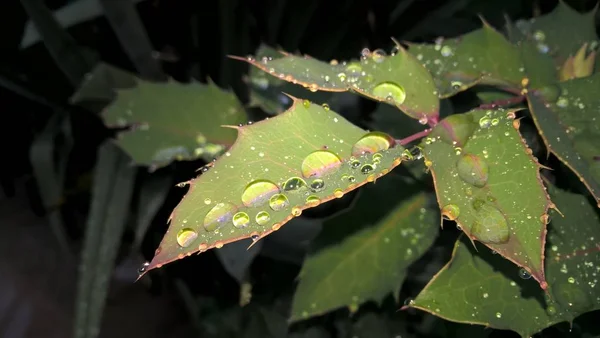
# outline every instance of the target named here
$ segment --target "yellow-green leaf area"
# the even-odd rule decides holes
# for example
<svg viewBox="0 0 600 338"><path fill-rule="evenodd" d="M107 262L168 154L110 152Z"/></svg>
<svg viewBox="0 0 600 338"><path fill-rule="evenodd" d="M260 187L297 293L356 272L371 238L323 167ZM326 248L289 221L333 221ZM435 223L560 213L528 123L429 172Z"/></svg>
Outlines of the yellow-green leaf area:
<svg viewBox="0 0 600 338"><path fill-rule="evenodd" d="M545 241L546 227L543 217L547 212L550 202L539 176L539 165L531 155L531 151L520 136L514 111L498 110L474 110L465 114L476 125L472 134L464 144L459 144L446 137L427 137L422 144L427 165L433 175L439 206L442 211L450 206L459 212L455 220L458 226L473 240L479 241L506 258L530 272L543 287L545 280L543 266L543 250ZM452 135L455 123L446 123L444 119L435 128L448 129L441 132L432 131L432 135Z"/></svg>
<svg viewBox="0 0 600 338"><path fill-rule="evenodd" d="M410 44L409 50L433 75L440 97L448 97L465 90L478 83L511 88L520 88L521 80L524 76L524 70L517 47L512 45L504 36L486 23L482 28L464 35L458 38L448 39L438 38L434 44Z"/></svg>
<svg viewBox="0 0 600 338"><path fill-rule="evenodd" d="M247 115L241 104L233 93L221 89L211 82L204 84L193 82L186 84L173 81L162 83L145 81L118 69L103 66L98 68L88 76L73 100L78 101L88 101L107 100L111 94L115 94L111 103L102 110L101 116L105 124L110 127L130 127L130 129L119 133L117 137L117 144L127 152L136 163L156 167L166 165L175 160L189 160L203 157L211 160L224 150L233 144L237 133L233 130L220 127L224 125L237 125L247 122ZM122 86L124 79L130 80L130 86ZM106 88L106 84L113 84L113 88Z"/></svg>
<svg viewBox="0 0 600 338"><path fill-rule="evenodd" d="M479 245L477 251L465 237L457 241L451 261L435 276L410 305L451 321L489 326L493 328L512 330L524 337L528 337L548 327L560 322L571 321L577 316L600 308L600 291L598 283L600 260L600 221L594 207L585 196L571 193L549 186L550 194L565 216L563 217L555 213L549 226L548 241L545 250L548 293L543 292L536 283L528 274L496 254ZM573 224L587 224L574 232Z"/></svg>
<svg viewBox="0 0 600 338"><path fill-rule="evenodd" d="M373 99L395 106L411 117L421 120L426 124L429 119L437 121L439 106L435 84L429 72L410 54L403 49L399 49L397 53L388 56L379 50L363 55L360 61L336 62L327 63L310 57L287 54L283 57L275 58L239 58L278 78L295 84L299 84L312 91L324 91L341 92L350 90L361 94Z"/></svg>
<svg viewBox="0 0 600 338"><path fill-rule="evenodd" d="M319 315L341 307L348 307L353 313L363 303L370 301L381 302L385 296L393 293L396 299L406 274L406 268L423 254L431 246L439 230L437 222L437 213L429 208L431 199L425 192L418 192L418 188L409 185L398 177L391 175L383 178L375 184L363 188L353 208L326 221L321 233L316 239L299 275L299 284L295 293L292 307L291 320L296 321Z"/></svg>
<svg viewBox="0 0 600 338"><path fill-rule="evenodd" d="M292 218L301 215L302 210L315 206L335 198L343 198L345 193L369 182L373 182L399 164L404 148L398 145L372 153L368 152L352 156L353 145L365 137L369 137L369 133L355 126L328 108L305 101L294 99L294 103L288 111L269 119L237 128L238 135L235 144L202 174L189 182L189 190L171 215L169 228L147 270L189 255L245 238L251 238L255 241L275 231ZM194 237L187 231L184 242L177 238L182 228L196 232Z"/></svg>

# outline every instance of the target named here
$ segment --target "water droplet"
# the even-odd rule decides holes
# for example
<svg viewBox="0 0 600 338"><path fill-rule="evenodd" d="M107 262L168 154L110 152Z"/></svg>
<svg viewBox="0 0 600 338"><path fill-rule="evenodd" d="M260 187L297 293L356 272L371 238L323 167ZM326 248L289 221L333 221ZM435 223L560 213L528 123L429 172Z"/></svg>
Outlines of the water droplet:
<svg viewBox="0 0 600 338"><path fill-rule="evenodd" d="M422 117L417 121L422 125L426 125L428 123L428 119L427 116L424 116Z"/></svg>
<svg viewBox="0 0 600 338"><path fill-rule="evenodd" d="M307 185L305 181L302 178L298 177L291 177L284 183L282 187L284 191L291 192L293 192L299 190Z"/></svg>
<svg viewBox="0 0 600 338"><path fill-rule="evenodd" d="M356 180L357 179L353 176L351 175L347 177L347 181L351 183L354 183Z"/></svg>
<svg viewBox="0 0 600 338"><path fill-rule="evenodd" d="M254 242L258 241L260 238L260 236L256 234L252 234L254 235L251 235L251 240Z"/></svg>
<svg viewBox="0 0 600 338"><path fill-rule="evenodd" d="M484 116L480 118L479 122L479 126L482 128L489 128L492 124L492 119L487 116Z"/></svg>
<svg viewBox="0 0 600 338"><path fill-rule="evenodd" d="M554 306L550 305L546 308L546 310L547 314L551 316L554 316L557 312L556 308Z"/></svg>
<svg viewBox="0 0 600 338"><path fill-rule="evenodd" d="M326 150L317 150L308 155L303 161L301 167L302 174L305 178L314 177L318 177L331 172L338 170L342 163L341 159L337 155L330 151Z"/></svg>
<svg viewBox="0 0 600 338"><path fill-rule="evenodd" d="M405 299L405 300L403 304L406 306L412 306L414 304L414 300L412 298L409 298Z"/></svg>
<svg viewBox="0 0 600 338"><path fill-rule="evenodd" d="M212 203L210 202L212 202L210 198L205 198L204 201L205 204L208 205Z"/></svg>
<svg viewBox="0 0 600 338"><path fill-rule="evenodd" d="M540 42L545 40L545 34L544 32L540 30L536 30L533 34L533 36L534 40L539 41L541 41Z"/></svg>
<svg viewBox="0 0 600 338"><path fill-rule="evenodd" d="M322 191L325 187L325 183L324 180L320 179L316 179L311 182L310 187L311 191L316 192Z"/></svg>
<svg viewBox="0 0 600 338"><path fill-rule="evenodd" d="M284 209L288 207L289 206L289 202L286 196L282 194L276 194L270 197L269 204L270 208L275 211L279 211Z"/></svg>
<svg viewBox="0 0 600 338"><path fill-rule="evenodd" d="M352 156L360 156L367 153L372 154L389 149L395 145L395 141L393 137L385 133L374 131L376 132L370 132L364 135L353 145L352 152ZM359 163L356 167L358 167Z"/></svg>
<svg viewBox="0 0 600 338"><path fill-rule="evenodd" d="M177 234L176 239L179 246L184 247L184 248L189 246L198 236L197 232L194 230L189 228L185 228L180 230Z"/></svg>
<svg viewBox="0 0 600 338"><path fill-rule="evenodd" d="M345 70L349 75L350 76L356 76L360 74L363 70L359 62L352 62L350 63L349 63L345 69Z"/></svg>
<svg viewBox="0 0 600 338"><path fill-rule="evenodd" d="M320 200L318 196L313 195L306 197L306 204L314 207L320 204Z"/></svg>
<svg viewBox="0 0 600 338"><path fill-rule="evenodd" d="M445 46L441 48L441 55L445 57L448 57L453 55L453 51L451 47L449 46Z"/></svg>
<svg viewBox="0 0 600 338"><path fill-rule="evenodd" d="M502 316L503 315L499 312L497 312L496 315L497 318L501 318Z"/></svg>
<svg viewBox="0 0 600 338"><path fill-rule="evenodd" d="M405 101L406 97L406 93L403 87L395 83L391 82L382 82L373 88L372 95L373 95L382 99L386 99L391 98L396 105L400 105Z"/></svg>
<svg viewBox="0 0 600 338"><path fill-rule="evenodd" d="M244 212L237 212L232 218L233 225L237 228L243 228L247 226L250 222L250 218L248 214Z"/></svg>
<svg viewBox="0 0 600 338"><path fill-rule="evenodd" d="M336 189L333 194L337 198L342 198L344 194L344 193L341 189Z"/></svg>
<svg viewBox="0 0 600 338"><path fill-rule="evenodd" d="M457 169L459 177L464 181L475 186L480 188L486 185L488 180L489 168L487 162L479 157L475 155L471 154L463 154L457 162Z"/></svg>
<svg viewBox="0 0 600 338"><path fill-rule="evenodd" d="M463 87L463 83L460 81L451 81L451 83L450 85L453 90L458 90L462 88Z"/></svg>
<svg viewBox="0 0 600 338"><path fill-rule="evenodd" d="M330 106L328 104L324 103L323 102L322 106L324 110L328 111L330 110Z"/></svg>
<svg viewBox="0 0 600 338"><path fill-rule="evenodd" d="M519 271L519 277L523 279L530 279L532 277L530 273L528 271L523 268L522 267Z"/></svg>
<svg viewBox="0 0 600 338"><path fill-rule="evenodd" d="M345 73L341 72L342 73L338 73L338 75L337 75L339 79L341 82L345 82L346 78L347 78Z"/></svg>
<svg viewBox="0 0 600 338"><path fill-rule="evenodd" d="M147 271L147 270L150 265L150 263L149 262L145 262L138 270L138 273L141 274Z"/></svg>
<svg viewBox="0 0 600 338"><path fill-rule="evenodd" d="M566 108L569 104L569 102L567 98L563 97L559 97L557 101L556 100L556 105L561 108Z"/></svg>
<svg viewBox="0 0 600 338"><path fill-rule="evenodd" d="M270 220L270 216L268 212L264 211L259 211L261 212L258 212L255 218L257 224L258 223L260 225L265 225Z"/></svg>
<svg viewBox="0 0 600 338"><path fill-rule="evenodd" d="M371 55L372 60L377 63L381 63L385 60L386 56L386 52L384 50L380 49L377 49L373 51Z"/></svg>
<svg viewBox="0 0 600 338"><path fill-rule="evenodd" d="M293 207L291 211L292 215L298 217L296 216L300 216L302 212L302 209L298 207Z"/></svg>
<svg viewBox="0 0 600 338"><path fill-rule="evenodd" d="M453 204L448 204L443 207L441 211L442 217L447 220L453 221L457 219L459 217L460 213L460 209L457 205Z"/></svg>
<svg viewBox="0 0 600 338"><path fill-rule="evenodd" d="M256 207L260 206L264 204L274 195L279 193L280 191L278 187L275 183L267 180L256 180L247 185L243 193L241 198L244 205L250 207Z"/></svg>
<svg viewBox="0 0 600 338"><path fill-rule="evenodd" d="M302 101L304 107L308 109L310 107L311 103L310 101L305 99L305 100Z"/></svg>
<svg viewBox="0 0 600 338"><path fill-rule="evenodd" d="M203 225L206 231L214 231L218 229L231 220L237 209L233 204L229 203L224 203L222 202L215 205L207 214L204 219Z"/></svg>
<svg viewBox="0 0 600 338"><path fill-rule="evenodd" d="M478 210L480 210L483 205L485 205L486 202L482 199L477 198L472 201L472 205L473 209ZM471 194L472 196L472 192L471 190Z"/></svg>
<svg viewBox="0 0 600 338"><path fill-rule="evenodd" d="M364 164L360 169L361 173L365 174L369 174L370 173L375 169L373 165L366 163L368 164Z"/></svg>
<svg viewBox="0 0 600 338"><path fill-rule="evenodd" d="M383 158L383 155L379 153L375 153L374 155L373 153L372 159L374 163L378 164L380 163L382 158Z"/></svg>
<svg viewBox="0 0 600 338"><path fill-rule="evenodd" d="M503 214L495 207L487 205L482 205L481 207L475 215L476 219L471 228L471 234L484 243L499 244L507 242L510 236L507 221Z"/></svg>

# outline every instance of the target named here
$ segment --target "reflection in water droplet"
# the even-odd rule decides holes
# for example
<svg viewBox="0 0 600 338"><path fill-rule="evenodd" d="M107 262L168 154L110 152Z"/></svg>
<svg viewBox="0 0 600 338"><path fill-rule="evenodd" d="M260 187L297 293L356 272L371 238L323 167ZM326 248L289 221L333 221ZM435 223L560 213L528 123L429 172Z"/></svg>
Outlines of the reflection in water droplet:
<svg viewBox="0 0 600 338"><path fill-rule="evenodd" d="M293 207L291 211L292 215L298 217L296 216L300 216L302 212L302 209L298 207Z"/></svg>
<svg viewBox="0 0 600 338"><path fill-rule="evenodd" d="M260 225L265 225L270 220L270 216L268 212L264 211L259 211L261 212L258 212L255 218L257 224L258 223Z"/></svg>
<svg viewBox="0 0 600 338"><path fill-rule="evenodd" d="M324 180L320 179L316 179L311 182L310 187L311 191L316 192L322 191L325 187L325 183Z"/></svg>
<svg viewBox="0 0 600 338"><path fill-rule="evenodd" d="M479 126L482 128L489 128L492 124L492 119L487 116L483 116L479 121Z"/></svg>
<svg viewBox="0 0 600 338"><path fill-rule="evenodd" d="M250 207L256 207L260 206L264 204L274 195L279 193L280 191L276 184L270 181L266 180L256 180L247 185L243 193L241 198L244 205Z"/></svg>
<svg viewBox="0 0 600 338"><path fill-rule="evenodd" d="M361 173L365 174L369 174L370 173L375 169L373 165L369 164L365 164L360 168Z"/></svg>
<svg viewBox="0 0 600 338"><path fill-rule="evenodd" d="M294 177L290 178L284 183L282 187L284 191L291 192L296 191L304 187L306 187L306 183L302 178L298 177Z"/></svg>
<svg viewBox="0 0 600 338"><path fill-rule="evenodd" d="M380 49L377 49L372 52L371 57L375 63L381 63L385 60L386 54L386 53L384 50Z"/></svg>
<svg viewBox="0 0 600 338"><path fill-rule="evenodd" d="M510 236L507 221L503 214L495 207L487 205L483 205L475 215L476 219L471 228L471 234L483 243L498 244L504 243L508 241Z"/></svg>
<svg viewBox="0 0 600 338"><path fill-rule="evenodd" d="M275 211L279 211L284 209L288 207L289 206L289 202L286 196L282 194L275 194L270 198L269 203L270 208Z"/></svg>
<svg viewBox="0 0 600 338"><path fill-rule="evenodd" d="M531 278L531 274L526 270L523 268L522 267L519 271L519 277L523 279L527 279Z"/></svg>
<svg viewBox="0 0 600 338"><path fill-rule="evenodd" d="M342 163L341 159L337 155L330 151L324 150L319 150L310 154L304 159L302 163L301 168L302 173L305 178L314 177L318 177L331 172L338 170Z"/></svg>
<svg viewBox="0 0 600 338"><path fill-rule="evenodd" d="M395 83L391 82L382 82L373 88L372 95L384 100L393 101L397 105L401 104L405 101L406 97L406 93L403 87Z"/></svg>
<svg viewBox="0 0 600 338"><path fill-rule="evenodd" d="M443 207L441 211L442 217L447 220L453 221L457 219L459 217L460 213L460 209L457 205L453 204L448 204Z"/></svg>
<svg viewBox="0 0 600 338"><path fill-rule="evenodd" d="M179 246L184 247L184 248L189 246L198 236L197 232L194 230L189 228L185 228L180 230L177 234L176 239Z"/></svg>
<svg viewBox="0 0 600 338"><path fill-rule="evenodd" d="M361 163L361 162L355 159L353 161L352 159L349 163L351 167L351 168L355 169L359 167L360 167Z"/></svg>
<svg viewBox="0 0 600 338"><path fill-rule="evenodd" d="M215 205L207 214L204 219L203 225L206 231L214 231L218 229L231 220L237 209L233 204L229 203L224 203L222 202Z"/></svg>
<svg viewBox="0 0 600 338"><path fill-rule="evenodd" d="M318 196L313 195L306 197L306 204L312 206L316 206L320 204L320 200Z"/></svg>
<svg viewBox="0 0 600 338"><path fill-rule="evenodd" d="M386 133L376 132L370 132L361 137L353 146L352 151L352 156L360 156L367 153L372 154L389 149L395 145L395 139Z"/></svg>
<svg viewBox="0 0 600 338"><path fill-rule="evenodd" d="M250 218L248 214L244 212L237 212L232 218L233 225L237 228L243 228L247 226L250 222Z"/></svg>
<svg viewBox="0 0 600 338"><path fill-rule="evenodd" d="M459 177L464 181L477 187L481 187L485 186L488 180L489 168L487 162L479 157L475 155L471 154L463 154L457 162L457 169Z"/></svg>

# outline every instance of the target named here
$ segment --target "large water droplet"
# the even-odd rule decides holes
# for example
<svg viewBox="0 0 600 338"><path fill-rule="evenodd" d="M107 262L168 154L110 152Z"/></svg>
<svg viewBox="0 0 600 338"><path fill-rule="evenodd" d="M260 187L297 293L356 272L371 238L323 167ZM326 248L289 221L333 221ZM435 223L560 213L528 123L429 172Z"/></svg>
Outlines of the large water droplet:
<svg viewBox="0 0 600 338"><path fill-rule="evenodd" d="M373 154L378 152L387 150L395 145L395 141L393 137L385 133L374 131L376 132L370 132L361 137L353 146L352 151L352 156L360 156L366 153Z"/></svg>
<svg viewBox="0 0 600 338"><path fill-rule="evenodd" d="M316 179L311 182L310 187L311 191L316 192L322 191L325 187L325 181L321 179Z"/></svg>
<svg viewBox="0 0 600 338"><path fill-rule="evenodd" d="M372 172L375 168L373 165L367 163L362 166L360 170L362 174L368 174Z"/></svg>
<svg viewBox="0 0 600 338"><path fill-rule="evenodd" d="M453 204L448 204L443 207L441 211L442 217L447 220L453 221L457 219L459 217L460 213L460 209L457 205Z"/></svg>
<svg viewBox="0 0 600 338"><path fill-rule="evenodd" d="M288 199L285 195L281 194L275 194L270 198L269 203L270 208L275 211L279 211L284 209L288 207L289 203Z"/></svg>
<svg viewBox="0 0 600 338"><path fill-rule="evenodd" d="M242 195L242 201L245 206L251 207L255 207L263 205L274 195L279 193L280 191L277 185L271 181L265 180L256 180L247 185Z"/></svg>
<svg viewBox="0 0 600 338"><path fill-rule="evenodd" d="M504 243L508 241L510 236L507 221L503 214L495 207L487 205L483 205L475 215L476 219L471 228L471 234L483 243L498 244Z"/></svg>
<svg viewBox="0 0 600 338"><path fill-rule="evenodd" d="M185 248L189 246L198 236L197 232L195 230L188 228L184 228L179 231L176 238L178 245Z"/></svg>
<svg viewBox="0 0 600 338"><path fill-rule="evenodd" d="M393 101L396 105L400 105L405 101L406 97L406 93L403 87L395 83L391 82L383 82L373 87L372 95L389 101Z"/></svg>
<svg viewBox="0 0 600 338"><path fill-rule="evenodd" d="M319 177L332 172L338 170L342 163L341 159L337 155L330 151L324 150L319 150L310 154L306 157L302 163L301 168L302 173L305 178L314 177Z"/></svg>
<svg viewBox="0 0 600 338"><path fill-rule="evenodd" d="M291 177L284 183L282 187L284 191L291 192L297 191L304 187L306 187L306 183L302 178L298 177Z"/></svg>
<svg viewBox="0 0 600 338"><path fill-rule="evenodd" d="M457 162L457 169L459 177L464 181L477 187L481 187L485 186L488 180L489 170L487 162L483 159L475 155L471 154L463 154Z"/></svg>
<svg viewBox="0 0 600 338"><path fill-rule="evenodd" d="M247 226L250 222L250 218L248 214L245 212L237 212L232 218L233 225L237 228L243 228Z"/></svg>
<svg viewBox="0 0 600 338"><path fill-rule="evenodd" d="M236 206L230 203L224 203L222 202L215 205L207 214L204 219L203 225L206 231L214 231L218 229L230 221L237 210Z"/></svg>
<svg viewBox="0 0 600 338"><path fill-rule="evenodd" d="M430 137L435 138L439 138L444 142L456 146L464 146L469 139L473 134L477 126L471 115L459 114L455 114L447 117L437 124L430 134Z"/></svg>
<svg viewBox="0 0 600 338"><path fill-rule="evenodd" d="M257 224L262 225L263 225L267 224L270 220L270 215L268 212L264 211L259 211L261 212L258 212L255 218Z"/></svg>

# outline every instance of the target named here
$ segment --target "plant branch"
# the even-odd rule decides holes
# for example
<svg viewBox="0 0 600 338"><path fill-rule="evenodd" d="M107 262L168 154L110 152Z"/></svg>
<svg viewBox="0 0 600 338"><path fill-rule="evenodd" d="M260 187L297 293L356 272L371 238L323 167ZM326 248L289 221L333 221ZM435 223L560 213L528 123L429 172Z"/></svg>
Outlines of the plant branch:
<svg viewBox="0 0 600 338"><path fill-rule="evenodd" d="M427 136L432 130L432 128L429 128L414 134L402 139L398 140L396 140L396 144L402 145L403 146L423 137Z"/></svg>

